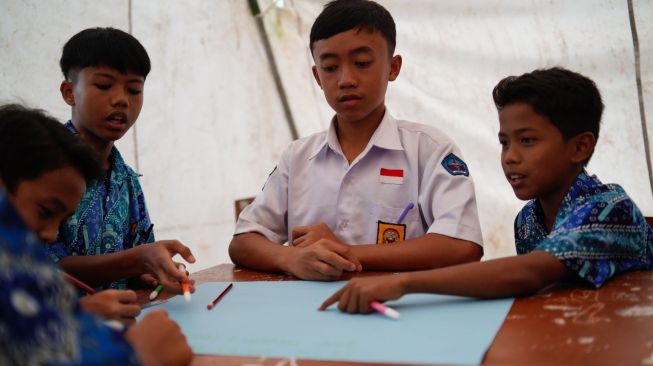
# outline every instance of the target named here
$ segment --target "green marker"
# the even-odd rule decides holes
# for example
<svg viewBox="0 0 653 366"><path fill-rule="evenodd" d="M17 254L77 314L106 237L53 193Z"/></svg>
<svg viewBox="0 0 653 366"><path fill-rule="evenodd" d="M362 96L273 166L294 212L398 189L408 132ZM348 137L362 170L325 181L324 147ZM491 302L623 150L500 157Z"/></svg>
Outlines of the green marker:
<svg viewBox="0 0 653 366"><path fill-rule="evenodd" d="M151 293L149 296L149 298L151 301L155 299L162 290L163 289L163 285L159 284Z"/></svg>

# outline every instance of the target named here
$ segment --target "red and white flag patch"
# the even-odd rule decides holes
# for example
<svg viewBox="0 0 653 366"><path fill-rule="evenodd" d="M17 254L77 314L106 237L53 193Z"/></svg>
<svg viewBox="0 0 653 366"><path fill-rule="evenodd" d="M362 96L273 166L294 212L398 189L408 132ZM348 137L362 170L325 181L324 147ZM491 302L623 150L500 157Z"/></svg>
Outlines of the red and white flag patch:
<svg viewBox="0 0 653 366"><path fill-rule="evenodd" d="M403 184L404 176L404 169L393 169L381 168L380 171L379 181L382 183L399 185Z"/></svg>

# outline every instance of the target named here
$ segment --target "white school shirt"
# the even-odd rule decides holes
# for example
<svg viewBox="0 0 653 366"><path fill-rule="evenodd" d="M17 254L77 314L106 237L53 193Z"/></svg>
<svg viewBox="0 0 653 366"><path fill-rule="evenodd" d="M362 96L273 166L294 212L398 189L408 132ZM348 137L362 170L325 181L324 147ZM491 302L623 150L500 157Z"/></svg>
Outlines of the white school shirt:
<svg viewBox="0 0 653 366"><path fill-rule="evenodd" d="M416 238L428 233L437 233L483 245L473 183L459 150L450 138L434 127L395 119L387 111L364 151L349 165L342 151L335 130L334 117L328 130L294 141L283 153L278 164L253 202L242 211L236 225L235 234L257 232L274 242L282 244L292 240L292 228L324 222L343 244L376 244L378 221L395 223L410 201L415 205L402 222L406 225L406 239Z"/></svg>

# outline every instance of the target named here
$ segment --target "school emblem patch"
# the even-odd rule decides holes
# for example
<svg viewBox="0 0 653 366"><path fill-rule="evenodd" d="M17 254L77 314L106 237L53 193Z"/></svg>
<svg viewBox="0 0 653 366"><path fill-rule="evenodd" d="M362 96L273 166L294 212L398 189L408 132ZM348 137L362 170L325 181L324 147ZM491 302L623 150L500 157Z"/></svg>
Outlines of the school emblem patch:
<svg viewBox="0 0 653 366"><path fill-rule="evenodd" d="M454 154L451 153L445 157L442 162L442 166L452 175L456 176L458 175L469 176L469 171L467 166L465 162Z"/></svg>
<svg viewBox="0 0 653 366"><path fill-rule="evenodd" d="M390 244L398 242L405 240L406 224L399 224L387 223L382 221L378 221L377 232L377 244Z"/></svg>

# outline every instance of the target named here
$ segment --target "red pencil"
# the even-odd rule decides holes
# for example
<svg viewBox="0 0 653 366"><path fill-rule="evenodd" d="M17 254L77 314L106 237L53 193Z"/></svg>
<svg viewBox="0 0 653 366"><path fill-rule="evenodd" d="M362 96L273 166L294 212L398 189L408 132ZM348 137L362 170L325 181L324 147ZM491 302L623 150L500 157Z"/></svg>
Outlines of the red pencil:
<svg viewBox="0 0 653 366"><path fill-rule="evenodd" d="M61 272L66 279L68 281L75 286L85 291L90 294L95 294L96 292L94 289L80 280L69 274L65 272L61 271Z"/></svg>
<svg viewBox="0 0 653 366"><path fill-rule="evenodd" d="M214 307L219 300L233 287L233 283L230 283L218 296L207 305L207 309L210 310Z"/></svg>

